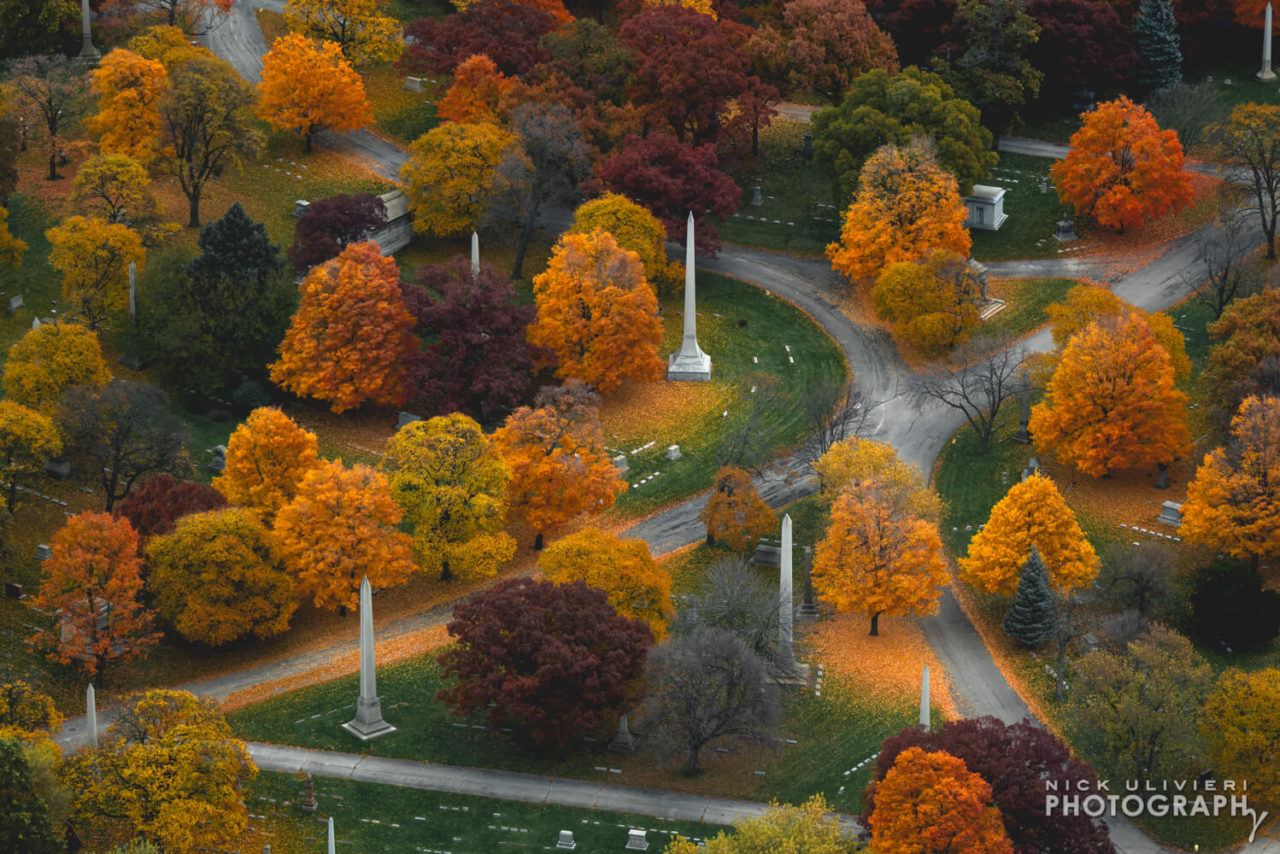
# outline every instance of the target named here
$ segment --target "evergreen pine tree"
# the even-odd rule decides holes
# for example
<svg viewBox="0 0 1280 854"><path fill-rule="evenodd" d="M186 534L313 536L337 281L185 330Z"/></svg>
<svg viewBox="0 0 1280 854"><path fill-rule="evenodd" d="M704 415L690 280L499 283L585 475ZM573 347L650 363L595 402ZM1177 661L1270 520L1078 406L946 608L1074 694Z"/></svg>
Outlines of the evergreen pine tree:
<svg viewBox="0 0 1280 854"><path fill-rule="evenodd" d="M1047 570L1038 550L1033 546L1030 554L1022 569L1018 587L1003 622L1004 631L1012 638L1031 648L1036 648L1044 644L1055 632L1057 624L1053 594L1049 586Z"/></svg>
<svg viewBox="0 0 1280 854"><path fill-rule="evenodd" d="M14 739L0 739L0 850L33 854L52 854L65 850L61 840L52 826L47 805L38 791L21 743Z"/></svg>
<svg viewBox="0 0 1280 854"><path fill-rule="evenodd" d="M1172 0L1142 0L1133 24L1135 45L1138 56L1137 78L1140 84L1149 92L1158 92L1170 89L1178 85L1182 79L1181 69L1182 55Z"/></svg>

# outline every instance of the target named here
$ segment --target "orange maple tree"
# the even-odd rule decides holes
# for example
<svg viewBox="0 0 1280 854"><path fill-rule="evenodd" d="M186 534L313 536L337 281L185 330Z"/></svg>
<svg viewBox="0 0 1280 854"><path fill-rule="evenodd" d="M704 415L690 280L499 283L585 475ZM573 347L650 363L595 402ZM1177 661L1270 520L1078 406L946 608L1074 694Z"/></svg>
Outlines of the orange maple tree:
<svg viewBox="0 0 1280 854"><path fill-rule="evenodd" d="M663 376L664 365L657 352L663 331L656 296L646 279L643 266L636 253L622 248L609 233L597 228L588 234L564 234L556 245L546 270L532 280L537 313L527 332L530 343L553 354L559 377L580 379L605 394L618 388L625 380L656 381Z"/></svg>
<svg viewBox="0 0 1280 854"><path fill-rule="evenodd" d="M834 501L825 538L817 545L811 577L815 591L842 611L860 611L870 619L870 635L877 636L879 615L928 615L936 610L941 591L950 581L937 525L905 512L888 496L882 495L874 479L851 485Z"/></svg>
<svg viewBox="0 0 1280 854"><path fill-rule="evenodd" d="M306 152L311 153L314 132L322 128L349 131L372 125L374 118L361 76L349 65L338 43L330 41L314 42L296 32L275 39L270 51L263 57L262 79L259 88L258 115L277 129L295 131L303 137Z"/></svg>
<svg viewBox="0 0 1280 854"><path fill-rule="evenodd" d="M211 483L230 503L256 509L269 521L277 511L294 497L305 474L319 463L317 440L315 434L299 426L280 409L272 407L261 407L252 411L244 422L233 431L226 446L226 468Z"/></svg>
<svg viewBox="0 0 1280 854"><path fill-rule="evenodd" d="M513 78L508 78L487 55L479 54L470 57L456 67L452 85L436 105L437 115L444 120L460 123L476 123L483 122L499 124L503 122L521 88L520 80Z"/></svg>
<svg viewBox="0 0 1280 854"><path fill-rule="evenodd" d="M1127 302L1107 288L1094 284L1080 284L1069 289L1063 302L1051 304L1046 310L1054 343L1060 349L1066 346L1072 337L1090 323L1102 318L1119 316L1126 313L1133 313L1145 319L1154 336L1169 354L1176 377L1180 379L1189 377L1192 365L1186 352L1185 337L1177 328L1171 316L1162 312L1148 312Z"/></svg>
<svg viewBox="0 0 1280 854"><path fill-rule="evenodd" d="M627 487L606 450L599 415L599 397L581 381L571 379L562 386L542 389L533 406L516 409L492 437L512 476L506 492L511 509L535 531L535 548L540 548L546 531L587 513L607 510Z"/></svg>
<svg viewBox="0 0 1280 854"><path fill-rule="evenodd" d="M300 592L311 597L316 607L345 612L357 605L361 580L367 575L374 588L386 588L406 582L414 570L410 537L396 528L403 515L393 498L386 478L374 469L360 464L348 469L337 459L308 470L294 499L278 512L273 528L286 568L293 574Z"/></svg>
<svg viewBox="0 0 1280 854"><path fill-rule="evenodd" d="M711 496L699 517L707 527L707 545L720 541L737 551L744 551L754 546L760 537L776 528L778 522L776 513L764 502L756 489L751 474L737 466L724 466L715 475Z"/></svg>
<svg viewBox="0 0 1280 854"><path fill-rule="evenodd" d="M1206 455L1189 486L1180 534L1188 540L1257 564L1265 559L1280 556L1280 398L1250 396L1244 400L1232 421L1230 443Z"/></svg>
<svg viewBox="0 0 1280 854"><path fill-rule="evenodd" d="M85 121L90 130L98 136L101 151L105 154L127 155L145 166L159 155L161 143L161 122L159 103L168 86L168 73L162 63L121 47L106 53L91 76L91 89L98 99L98 113Z"/></svg>
<svg viewBox="0 0 1280 854"><path fill-rule="evenodd" d="M1074 209L1078 215L1090 217L1104 227L1123 232L1183 207L1191 201L1193 192L1189 177L1183 167L1183 152L1176 131L1160 129L1154 117L1143 107L1122 96L1115 100L1103 103L1084 115L1080 129L1072 135L1068 155L1053 165L1051 172L1060 200Z"/></svg>
<svg viewBox="0 0 1280 854"><path fill-rule="evenodd" d="M938 165L932 144L922 138L904 146L884 145L868 158L859 175L858 189L845 213L839 241L828 246L826 251L833 267L853 282L874 279L890 264L923 258L934 250L942 250L964 258L970 257L971 238L964 224L967 214L955 177Z"/></svg>
<svg viewBox="0 0 1280 854"><path fill-rule="evenodd" d="M942 751L927 752L918 747L910 747L899 755L894 765L874 789L874 806L868 822L871 832L871 848L878 854L948 854L953 851L968 854L1013 854L1013 847L1002 822L1001 813L993 801L991 785L979 775L970 771L962 759Z"/></svg>
<svg viewBox="0 0 1280 854"><path fill-rule="evenodd" d="M1187 396L1175 387L1172 361L1142 317L1129 314L1093 322L1070 339L1050 380L1045 399L1032 409L1029 427L1039 451L1054 453L1059 460L1095 477L1117 470L1169 462L1191 450L1186 418Z"/></svg>
<svg viewBox="0 0 1280 854"><path fill-rule="evenodd" d="M1099 557L1052 479L1037 473L1010 487L1008 492L992 509L987 522L969 543L967 555L958 560L962 580L989 593L1011 597L1017 588L1022 568L1035 547L1047 568L1052 586L1063 593L1087 587L1095 580L1100 567Z"/></svg>
<svg viewBox="0 0 1280 854"><path fill-rule="evenodd" d="M415 320L404 303L397 266L392 258L383 256L376 242L349 244L337 258L313 268L302 283L300 302L280 347L280 359L269 367L272 382L295 394L327 401L336 414L370 401L380 405L396 405L404 401L407 391L405 379L408 360L419 344L412 334Z"/></svg>
<svg viewBox="0 0 1280 854"><path fill-rule="evenodd" d="M76 664L92 677L109 663L137 657L159 639L152 630L153 614L142 605L143 578L138 536L128 521L104 513L84 512L71 517L50 541L52 555L40 566L44 577L32 606L56 614L56 627L38 632L33 639L36 644L49 650L50 657L63 664Z"/></svg>

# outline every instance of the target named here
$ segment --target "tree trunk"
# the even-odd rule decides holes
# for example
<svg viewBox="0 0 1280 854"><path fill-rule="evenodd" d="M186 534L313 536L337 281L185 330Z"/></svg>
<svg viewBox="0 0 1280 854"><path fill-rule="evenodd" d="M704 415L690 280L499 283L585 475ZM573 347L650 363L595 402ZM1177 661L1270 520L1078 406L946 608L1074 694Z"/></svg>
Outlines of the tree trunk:
<svg viewBox="0 0 1280 854"><path fill-rule="evenodd" d="M440 581L449 581L454 580L449 561L446 560L442 562L442 567L440 577Z"/></svg>
<svg viewBox="0 0 1280 854"><path fill-rule="evenodd" d="M700 750L701 746L690 746L689 753L682 771L683 775L690 777L698 775L702 772L700 765Z"/></svg>
<svg viewBox="0 0 1280 854"><path fill-rule="evenodd" d="M522 275L522 269L528 245L531 238L537 206L531 204L516 250L511 279L519 279Z"/></svg>
<svg viewBox="0 0 1280 854"><path fill-rule="evenodd" d="M304 135L304 152L308 155L312 153L313 148L312 139L313 141L314 130L309 128Z"/></svg>
<svg viewBox="0 0 1280 854"><path fill-rule="evenodd" d="M60 176L58 175L57 168L57 151L55 145L50 151L48 165L49 163L48 175L47 180L58 180Z"/></svg>
<svg viewBox="0 0 1280 854"><path fill-rule="evenodd" d="M709 529L706 536L705 545L711 547L715 545L715 537Z"/></svg>
<svg viewBox="0 0 1280 854"><path fill-rule="evenodd" d="M1276 259L1275 238L1275 230L1274 226L1272 228L1266 231L1266 239L1267 245L1266 260L1272 261Z"/></svg>
<svg viewBox="0 0 1280 854"><path fill-rule="evenodd" d="M752 145L751 150L752 156L757 156L759 152L759 140L760 122L758 116L753 119L752 128Z"/></svg>
<svg viewBox="0 0 1280 854"><path fill-rule="evenodd" d="M544 544L544 532L538 532L535 536L534 544L533 547L535 551L542 551Z"/></svg>
<svg viewBox="0 0 1280 854"><path fill-rule="evenodd" d="M189 203L189 217L188 228L200 228L200 195L199 191L193 191L188 195Z"/></svg>
<svg viewBox="0 0 1280 854"><path fill-rule="evenodd" d="M870 623L870 629L869 636L878 636L878 623L880 612L878 612L872 615Z"/></svg>

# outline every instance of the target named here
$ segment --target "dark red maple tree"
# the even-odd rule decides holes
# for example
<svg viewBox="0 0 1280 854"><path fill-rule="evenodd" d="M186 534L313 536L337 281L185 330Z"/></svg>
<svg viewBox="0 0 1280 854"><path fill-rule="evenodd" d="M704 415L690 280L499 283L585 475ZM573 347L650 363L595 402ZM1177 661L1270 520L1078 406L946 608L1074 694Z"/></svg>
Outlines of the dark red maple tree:
<svg viewBox="0 0 1280 854"><path fill-rule="evenodd" d="M1028 58L1044 75L1040 97L1061 103L1070 101L1080 89L1086 88L1100 93L1108 91L1119 82L1134 60L1133 46L1129 27L1124 25L1114 5L1106 0L1027 0L1025 10L1041 27L1039 39L1028 51Z"/></svg>
<svg viewBox="0 0 1280 854"><path fill-rule="evenodd" d="M310 204L297 223L294 242L286 254L296 270L303 271L338 256L345 246L368 238L371 232L386 223L386 206L378 195L366 194L342 194L322 199Z"/></svg>
<svg viewBox="0 0 1280 854"><path fill-rule="evenodd" d="M141 539L171 533L178 520L187 515L220 508L227 504L222 494L208 485L177 479L168 474L158 474L143 481L116 507L117 515L127 518Z"/></svg>
<svg viewBox="0 0 1280 854"><path fill-rule="evenodd" d="M872 781L864 798L864 821L873 811L875 786L893 766L901 752L911 747L946 752L963 760L970 771L978 774L991 785L993 796L1016 854L1115 854L1106 825L1085 815L1047 815L1045 780L1058 781L1061 791L1077 791L1075 783L1085 780L1095 784L1098 778L1091 767L1073 756L1056 736L1026 720L1009 726L992 716L949 721L932 733L913 727L885 740L874 766Z"/></svg>
<svg viewBox="0 0 1280 854"><path fill-rule="evenodd" d="M525 4L514 3L509 0L477 0L461 11L441 18L422 18L405 28L410 41L398 62L402 72L412 74L424 72L448 73L472 55L485 54L507 75L522 75L551 58L541 41L542 37L556 29L556 22L552 14Z"/></svg>
<svg viewBox="0 0 1280 854"><path fill-rule="evenodd" d="M719 170L715 145L695 146L683 143L670 134L653 134L646 138L631 136L598 166L597 177L609 189L631 198L648 209L663 222L671 239L684 241L687 214L693 212L697 225L696 242L699 249L713 253L719 246L719 237L708 216L725 217L736 211L741 201L741 190L730 176Z"/></svg>
<svg viewBox="0 0 1280 854"><path fill-rule="evenodd" d="M486 422L493 422L525 401L532 384L532 358L524 331L535 315L532 306L520 305L510 281L491 266L482 263L479 274L473 277L469 261L460 257L452 261L422 267L415 285L403 286L406 305L417 320L416 331L426 343L409 368L409 382L416 404L427 412L441 414L460 411Z"/></svg>
<svg viewBox="0 0 1280 854"><path fill-rule="evenodd" d="M501 582L458 605L446 630L457 642L440 656L447 676L457 681L437 696L461 715L485 710L491 727L510 726L536 746L562 746L603 731L638 698L638 684L653 637L645 622L620 616L608 602L605 594L580 582L564 586L522 577Z"/></svg>

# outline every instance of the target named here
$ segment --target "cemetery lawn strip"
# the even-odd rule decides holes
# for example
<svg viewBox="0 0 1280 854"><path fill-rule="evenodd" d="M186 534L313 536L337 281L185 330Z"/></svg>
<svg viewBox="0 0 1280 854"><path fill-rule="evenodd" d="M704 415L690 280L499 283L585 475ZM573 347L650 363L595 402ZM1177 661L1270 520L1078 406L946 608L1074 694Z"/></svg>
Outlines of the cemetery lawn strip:
<svg viewBox="0 0 1280 854"><path fill-rule="evenodd" d="M297 809L303 794L303 783L293 775L265 771L250 784L246 799L251 813L266 817L268 827L284 824L304 847L277 848L275 837L271 849L279 854L324 850L328 817L333 816L338 850L371 851L447 851L492 852L508 847L537 849L554 848L560 830L571 830L580 851L622 850L629 828L646 828L651 850L661 850L676 833L696 840L721 832L717 826L645 816L487 798L315 776L314 789L319 808L310 816Z"/></svg>
<svg viewBox="0 0 1280 854"><path fill-rule="evenodd" d="M1028 278L1024 279L998 279L991 282L988 291L990 297L1005 300L1007 306L978 328L977 333L1003 346L1013 340L1031 333L1047 322L1046 310L1049 305L1065 300L1067 290L1082 283L1077 279L1056 278Z"/></svg>
<svg viewBox="0 0 1280 854"><path fill-rule="evenodd" d="M747 423L754 394L767 394L771 388L779 397L760 414L757 423L758 441L748 464L762 463L780 450L798 445L812 432L802 404L807 394L824 384L846 382L847 370L838 347L808 316L783 300L753 286L715 274L698 273L698 333L701 346L713 359L711 383L661 383L624 389L607 399L602 413L606 444L613 453L627 453L630 469L627 478L632 486L618 501L617 513L632 518L710 487L717 464L717 452L727 437ZM665 333L659 356L664 359L680 347L683 318L680 294L661 299ZM680 445L681 459L669 462L664 454L669 445ZM657 476L638 486L639 481L658 472Z"/></svg>
<svg viewBox="0 0 1280 854"><path fill-rule="evenodd" d="M973 257L979 261L991 261L1054 257L1062 246L1053 237L1056 223L1062 216L1062 207L1052 186L1045 192L1040 192L1040 179L1048 176L1053 159L1001 152L998 164L990 175L977 183L1005 188L1004 210L1008 218L998 231L971 229Z"/></svg>
<svg viewBox="0 0 1280 854"><path fill-rule="evenodd" d="M50 245L44 235L45 230L57 223L37 200L16 192L8 199L9 226L13 236L26 242L29 246L18 269L0 268L0 360L6 357L9 348L31 328L33 319L51 317L50 309L60 301L60 277L55 274L48 261ZM23 296L23 307L14 312L9 311L9 300L16 296Z"/></svg>
<svg viewBox="0 0 1280 854"><path fill-rule="evenodd" d="M840 206L834 174L830 167L816 159L806 160L802 154L803 136L810 128L810 124L777 119L762 132L759 157L730 172L744 193L737 213L716 225L723 240L801 254L822 254L826 246L838 238ZM752 206L753 187L761 185L765 204Z"/></svg>

